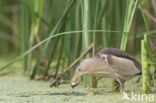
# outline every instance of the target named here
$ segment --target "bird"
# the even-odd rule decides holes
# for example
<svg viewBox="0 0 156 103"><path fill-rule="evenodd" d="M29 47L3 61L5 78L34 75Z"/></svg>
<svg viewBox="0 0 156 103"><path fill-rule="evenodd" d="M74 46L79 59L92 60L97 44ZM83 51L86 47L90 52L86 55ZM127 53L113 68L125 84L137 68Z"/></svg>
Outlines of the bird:
<svg viewBox="0 0 156 103"><path fill-rule="evenodd" d="M101 50L93 57L82 60L76 67L74 74L71 80L70 85L72 88L76 87L81 81L81 76L83 75L87 75L96 77L113 78L118 81L120 86L119 89L120 92L123 92L124 86L124 82L133 78L137 76L141 76L142 72L141 68L141 64L132 56L126 52L117 48L105 48Z"/></svg>

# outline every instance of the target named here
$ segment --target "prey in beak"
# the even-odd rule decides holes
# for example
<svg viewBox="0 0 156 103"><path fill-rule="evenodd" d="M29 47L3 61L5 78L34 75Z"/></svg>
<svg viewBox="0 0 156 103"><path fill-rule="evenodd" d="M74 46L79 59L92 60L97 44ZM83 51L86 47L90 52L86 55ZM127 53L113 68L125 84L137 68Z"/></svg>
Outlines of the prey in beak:
<svg viewBox="0 0 156 103"><path fill-rule="evenodd" d="M70 83L70 85L73 89L75 87L80 83L81 79L80 66L80 65L79 63L76 67L74 74Z"/></svg>

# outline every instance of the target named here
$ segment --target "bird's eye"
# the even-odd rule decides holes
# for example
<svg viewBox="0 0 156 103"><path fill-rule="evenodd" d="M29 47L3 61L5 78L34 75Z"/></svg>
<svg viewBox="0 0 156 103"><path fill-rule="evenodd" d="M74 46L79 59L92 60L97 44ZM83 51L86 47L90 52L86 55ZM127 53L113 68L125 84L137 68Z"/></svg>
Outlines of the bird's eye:
<svg viewBox="0 0 156 103"><path fill-rule="evenodd" d="M79 68L79 71L81 71L81 68Z"/></svg>

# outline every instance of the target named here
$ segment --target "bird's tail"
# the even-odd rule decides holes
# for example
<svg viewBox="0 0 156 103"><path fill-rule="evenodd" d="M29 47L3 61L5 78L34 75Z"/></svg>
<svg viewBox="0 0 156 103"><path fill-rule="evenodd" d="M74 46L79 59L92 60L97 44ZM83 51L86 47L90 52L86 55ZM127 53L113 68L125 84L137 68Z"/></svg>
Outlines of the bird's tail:
<svg viewBox="0 0 156 103"><path fill-rule="evenodd" d="M140 75L139 76L136 82L138 83L141 79L142 75L142 72L141 72L136 75ZM150 72L150 79L153 80L152 74Z"/></svg>

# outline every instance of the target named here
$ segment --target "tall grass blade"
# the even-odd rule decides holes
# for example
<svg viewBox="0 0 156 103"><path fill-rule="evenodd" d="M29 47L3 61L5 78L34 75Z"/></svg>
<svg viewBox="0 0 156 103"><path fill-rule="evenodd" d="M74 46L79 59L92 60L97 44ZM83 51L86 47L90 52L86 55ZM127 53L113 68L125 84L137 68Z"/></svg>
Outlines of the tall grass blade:
<svg viewBox="0 0 156 103"><path fill-rule="evenodd" d="M148 67L147 60L147 56L145 48L145 42L143 39L141 42L141 50L142 64L142 93L147 93L148 89L147 82L148 78L147 80L147 71Z"/></svg>
<svg viewBox="0 0 156 103"><path fill-rule="evenodd" d="M30 49L33 45L34 41L35 33L38 32L40 23L40 18L37 17L37 18L33 16L32 17L32 21L30 34L29 43L29 47ZM33 9L34 7L34 12L36 12L41 16L42 15L44 0L38 0L33 2L32 3L33 8L32 6ZM28 56L27 65L27 67L29 70L30 71L32 67L32 54L31 52Z"/></svg>
<svg viewBox="0 0 156 103"><path fill-rule="evenodd" d="M132 0L127 0L127 5L125 18L123 31L121 43L120 48L122 50L126 50L127 43L128 37L128 33L123 33L125 32L129 32L131 27L132 21L136 11L139 0L136 0L133 8L133 5L134 1Z"/></svg>
<svg viewBox="0 0 156 103"><path fill-rule="evenodd" d="M21 8L20 15L20 20L21 34L21 53L24 53L26 50L27 39L28 35L29 27L29 22L28 24L29 20L29 17L28 10L25 6L25 5L21 3L20 8ZM24 57L23 60L23 72L25 75L25 73L27 69L27 57Z"/></svg>
<svg viewBox="0 0 156 103"><path fill-rule="evenodd" d="M82 42L82 47L84 51L87 47L88 47L90 43L90 38L91 40L89 33L87 31L89 28L89 21L90 23L89 18L89 2L91 1L87 0L82 0L82 6L81 4L82 8L83 12L82 10L83 15L82 13L83 18L82 25L83 23L83 28L82 26L84 33L83 31ZM88 84L91 88L92 85L92 82L90 77L86 76L83 76L84 87L85 86L86 88ZM89 55L86 56L89 57Z"/></svg>
<svg viewBox="0 0 156 103"><path fill-rule="evenodd" d="M80 31L82 30L78 31L72 31L59 33L54 35L50 36L43 40L39 43L34 46L23 53L19 56L14 59L5 65L0 68L0 71L2 71L6 69L15 63L20 60L25 56L27 55L35 49L44 43L48 41L53 38L63 35L66 35L79 33L83 33L85 31ZM94 31L99 32L114 32L121 33L121 31L117 31L107 30L87 30L87 32L96 32ZM153 37L156 37L155 35L156 31L152 31L154 32L150 32L149 37L150 36ZM136 34L141 35L149 33L149 32L146 32L142 33L138 33Z"/></svg>
<svg viewBox="0 0 156 103"><path fill-rule="evenodd" d="M45 53L50 42L50 40L44 45L43 49L40 54L36 63L34 67L30 78L33 79L34 79L37 69L40 65L41 60L43 57ZM62 21L64 21L65 18L67 14L75 2L77 0L72 0L72 2L71 0L69 5L65 10L63 16L61 17L57 23L54 28L49 35L50 36L54 35L54 34L59 26L61 25Z"/></svg>

